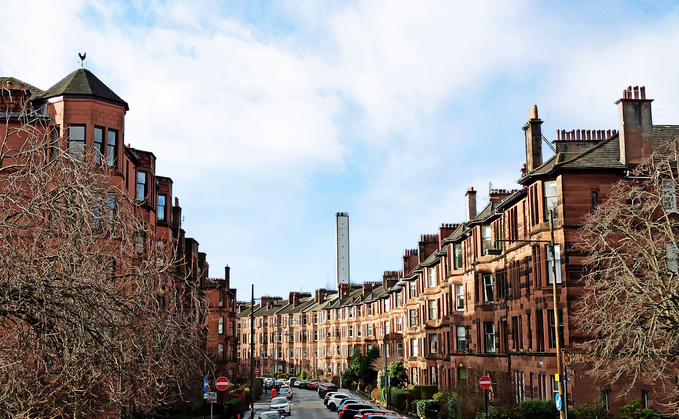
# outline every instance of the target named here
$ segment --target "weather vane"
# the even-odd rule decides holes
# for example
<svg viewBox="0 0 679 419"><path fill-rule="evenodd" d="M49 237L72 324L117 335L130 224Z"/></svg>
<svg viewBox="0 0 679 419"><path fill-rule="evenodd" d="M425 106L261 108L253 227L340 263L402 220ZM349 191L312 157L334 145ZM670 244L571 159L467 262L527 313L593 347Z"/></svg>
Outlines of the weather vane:
<svg viewBox="0 0 679 419"><path fill-rule="evenodd" d="M86 52L82 54L78 53L79 56L81 60L81 68L84 67L84 61L86 58Z"/></svg>

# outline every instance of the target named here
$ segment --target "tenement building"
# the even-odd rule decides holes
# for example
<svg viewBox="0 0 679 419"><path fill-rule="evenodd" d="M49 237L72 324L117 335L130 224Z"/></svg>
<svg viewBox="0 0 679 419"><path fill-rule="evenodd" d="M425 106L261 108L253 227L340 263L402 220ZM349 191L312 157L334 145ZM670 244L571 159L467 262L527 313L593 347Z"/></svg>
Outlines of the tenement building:
<svg viewBox="0 0 679 419"><path fill-rule="evenodd" d="M247 372L252 356L261 375L279 371L298 375L303 369L313 376L337 376L343 372L356 346L364 352L376 345L389 361L403 360L411 384L430 384L445 389L476 382L481 374L491 375L494 398L509 397L516 401L554 398L559 392L556 376L567 377L565 391L571 404L603 400L619 406L625 400L618 400L620 385L598 381L586 373L591 365L575 344L582 340L573 318L575 303L584 291L583 268L585 256L574 247L585 216L605 200L612 185L622 179L652 151L652 143L677 137L679 126L652 126L651 109L643 88L628 89L617 103L621 117L620 126L605 130L559 130L552 144L555 154L544 162L542 148L544 137L536 105L524 127L526 160L515 190L491 190L489 204L477 211L476 191L470 187L465 196L466 220L456 224L442 224L437 234L422 234L416 248L404 251L402 270L385 272L382 280L358 285L341 283L337 290L318 289L314 295L291 292L288 299L265 297L256 306L240 305L238 317L238 333L241 337L240 356L242 367ZM642 404L658 406L651 388L638 387L626 396L642 400ZM255 336L250 334L250 317L255 321ZM249 344L254 341L254 354Z"/></svg>
<svg viewBox="0 0 679 419"><path fill-rule="evenodd" d="M112 200L107 196L105 212L111 214L117 205L131 205L135 214L142 220L146 230L137 232L135 237L138 261L144 259L143 255L170 253L171 265L166 273L168 281L157 289L156 301L148 301L162 309L171 306L192 316L197 305L207 303L206 318L198 320L206 326L202 344L215 367L209 367L207 361L205 374L235 377L238 344L236 334L236 290L230 288L229 267L225 272L225 279L210 279L205 254L199 252L199 242L186 236L182 223L182 211L177 198L173 196L173 179L156 174L156 157L152 152L141 150L125 144L125 117L129 109L128 104L88 70L81 68L68 75L49 89L43 90L12 77L0 77L2 133L6 135L2 151L3 156L9 156L9 151L26 149L25 141L31 135L39 139L44 138L45 144L37 144L48 163L61 153L82 162L87 162L110 173L110 181L125 199ZM24 111L30 108L32 112L29 119ZM112 267L114 275L119 268L114 263ZM93 222L101 215L94 211ZM9 161L5 159L3 169Z"/></svg>

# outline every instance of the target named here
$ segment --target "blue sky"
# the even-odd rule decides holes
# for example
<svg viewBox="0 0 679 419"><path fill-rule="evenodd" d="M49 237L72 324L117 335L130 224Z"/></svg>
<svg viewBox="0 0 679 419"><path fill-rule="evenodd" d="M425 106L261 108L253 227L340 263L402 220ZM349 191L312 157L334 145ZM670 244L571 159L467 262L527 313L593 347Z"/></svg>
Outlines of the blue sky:
<svg viewBox="0 0 679 419"><path fill-rule="evenodd" d="M129 103L125 143L157 155L157 174L171 177L183 210L185 230L207 254L213 278L223 275L223 266L229 264L239 300L247 300L253 283L257 295L287 296L289 291L308 291L334 284L334 215L340 211L350 213L352 282L379 281L386 270L401 270L403 250L415 248L420 235L437 233L440 224L464 221L464 192L471 186L479 191L479 210L487 203L489 183L495 188L515 188L525 158L523 128L531 105L538 104L544 135L554 141L557 129L618 129L617 100L626 86L644 85L653 103L654 124L679 124L679 7L670 1L345 1L134 1L124 2L63 0L59 1L2 1L0 11L3 19L1 76L14 76L45 90L79 66L78 52L88 52L84 65Z"/></svg>

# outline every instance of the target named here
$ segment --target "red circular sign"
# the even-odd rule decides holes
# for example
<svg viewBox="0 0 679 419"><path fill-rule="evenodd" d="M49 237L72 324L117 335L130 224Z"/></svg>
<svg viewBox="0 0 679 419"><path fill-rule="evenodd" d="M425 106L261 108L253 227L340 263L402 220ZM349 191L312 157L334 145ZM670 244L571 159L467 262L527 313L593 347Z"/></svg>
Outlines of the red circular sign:
<svg viewBox="0 0 679 419"><path fill-rule="evenodd" d="M258 376L260 372L259 369L255 369L255 375Z"/></svg>
<svg viewBox="0 0 679 419"><path fill-rule="evenodd" d="M218 390L222 391L226 390L229 386L229 384L230 384L228 379L224 377L220 377L215 381L215 385Z"/></svg>
<svg viewBox="0 0 679 419"><path fill-rule="evenodd" d="M479 384L482 389L488 389L491 387L492 383L492 381L490 377L486 376L482 376L479 380Z"/></svg>

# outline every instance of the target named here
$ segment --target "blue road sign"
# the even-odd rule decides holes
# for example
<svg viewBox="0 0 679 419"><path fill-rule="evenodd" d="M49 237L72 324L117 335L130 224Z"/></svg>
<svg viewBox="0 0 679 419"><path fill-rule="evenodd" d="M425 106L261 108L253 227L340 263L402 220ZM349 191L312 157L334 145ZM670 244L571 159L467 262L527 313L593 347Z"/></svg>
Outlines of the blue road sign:
<svg viewBox="0 0 679 419"><path fill-rule="evenodd" d="M204 392L206 395L209 391L208 378L206 375L204 378Z"/></svg>
<svg viewBox="0 0 679 419"><path fill-rule="evenodd" d="M561 410L562 408L562 398L560 394L557 394L555 398L555 402L557 410Z"/></svg>

